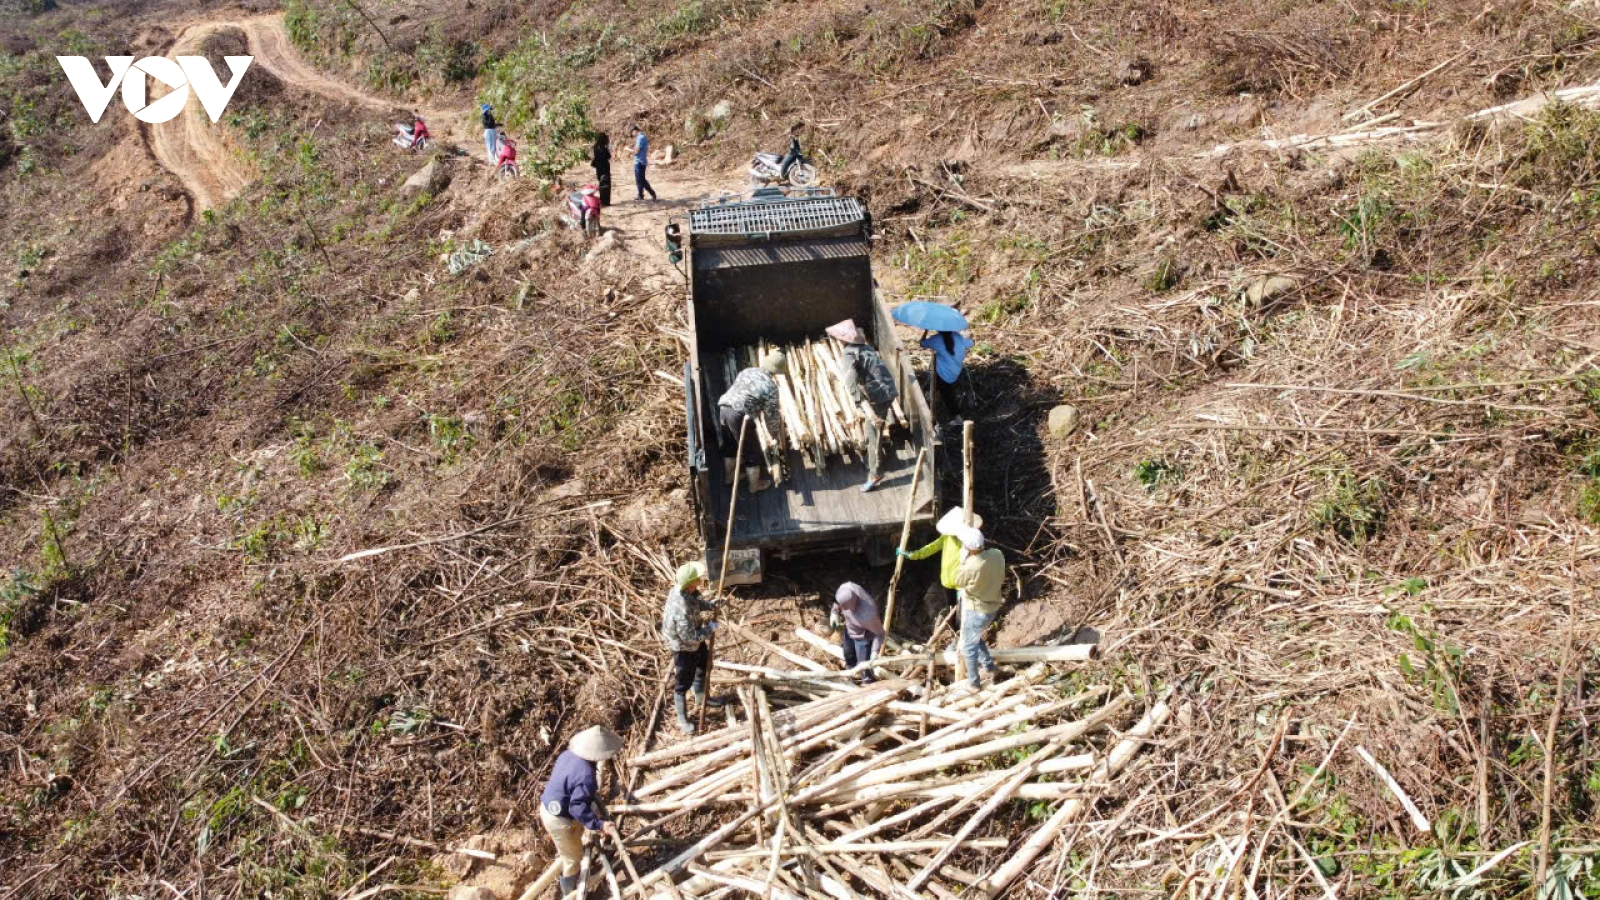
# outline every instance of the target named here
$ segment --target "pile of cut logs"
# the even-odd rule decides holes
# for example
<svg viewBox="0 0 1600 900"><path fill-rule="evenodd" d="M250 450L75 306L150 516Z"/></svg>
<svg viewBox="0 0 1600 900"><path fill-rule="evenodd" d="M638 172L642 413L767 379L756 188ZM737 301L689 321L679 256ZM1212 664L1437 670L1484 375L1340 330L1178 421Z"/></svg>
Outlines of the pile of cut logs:
<svg viewBox="0 0 1600 900"><path fill-rule="evenodd" d="M719 683L730 697L726 727L627 759L627 765L645 777L628 804L609 806L618 818L643 817L625 840L589 849L583 877L605 897L659 900L752 895L787 900L991 897L1001 894L1093 806L1145 744L1173 715L1167 696L1148 704L1102 687L1071 692L1048 662L1037 662L1003 682L978 690L930 678L932 667L949 663L940 653L918 650L873 661L884 680L857 685L851 674L812 665L795 670L717 662L739 676ZM1020 648L1019 659L1086 659L1081 648ZM642 874L632 854L651 854ZM1026 804L1031 815L1020 815L1013 804Z"/></svg>
<svg viewBox="0 0 1600 900"><path fill-rule="evenodd" d="M755 366L775 349L781 349L788 359L788 374L777 376L781 412L787 434L787 449L799 451L816 469L824 469L827 457L862 456L865 446L863 423L868 410L851 398L839 376L839 351L830 339L782 346L765 343L724 351L721 361L725 384L730 384L741 370ZM772 465L777 459L776 437L757 421L755 431L765 459ZM891 424L905 425L907 420L898 398L890 412Z"/></svg>

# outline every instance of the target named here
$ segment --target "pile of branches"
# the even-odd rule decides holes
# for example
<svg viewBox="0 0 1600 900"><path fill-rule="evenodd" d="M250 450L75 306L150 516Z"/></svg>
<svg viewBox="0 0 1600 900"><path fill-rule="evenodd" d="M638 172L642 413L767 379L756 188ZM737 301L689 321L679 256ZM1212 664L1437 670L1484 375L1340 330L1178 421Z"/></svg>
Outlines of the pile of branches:
<svg viewBox="0 0 1600 900"><path fill-rule="evenodd" d="M814 897L993 897L1005 891L1087 811L1173 713L1166 696L1138 716L1134 696L1101 687L1070 693L1042 662L991 687L946 686L930 677L938 655L924 652L884 658L879 671L904 671L905 677L856 685L851 672L788 670L726 664L745 675L733 686L738 702L725 708L727 727L628 760L635 773L650 773L629 804L611 806L613 814L652 816L606 854L591 847L583 870L589 884L604 880L612 897L643 896L665 900L746 892L791 900ZM698 834L668 844L682 849L641 873L625 847L662 844L644 837L693 815ZM996 816L1012 803L1059 804L1049 816ZM554 866L522 896L536 897L555 874ZM1062 648L1022 648L1041 656Z"/></svg>

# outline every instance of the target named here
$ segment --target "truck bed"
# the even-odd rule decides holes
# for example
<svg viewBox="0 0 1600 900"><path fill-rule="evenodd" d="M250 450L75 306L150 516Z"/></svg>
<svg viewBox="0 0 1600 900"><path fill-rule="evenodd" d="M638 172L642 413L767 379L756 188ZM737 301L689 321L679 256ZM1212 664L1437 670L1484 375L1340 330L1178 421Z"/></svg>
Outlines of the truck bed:
<svg viewBox="0 0 1600 900"><path fill-rule="evenodd" d="M873 492L861 493L860 486L865 480L865 460L830 458L824 471L806 467L797 451L787 453L791 476L787 482L752 495L741 491L733 534L735 544L805 543L810 536L819 539L838 538L840 531L884 531L886 526L898 526L905 517L917 452L903 432L895 435L891 447L885 447L883 482ZM725 528L730 488L715 477L711 486L714 520ZM917 490L920 508L933 500L933 488L925 470ZM721 473L720 453L711 471Z"/></svg>

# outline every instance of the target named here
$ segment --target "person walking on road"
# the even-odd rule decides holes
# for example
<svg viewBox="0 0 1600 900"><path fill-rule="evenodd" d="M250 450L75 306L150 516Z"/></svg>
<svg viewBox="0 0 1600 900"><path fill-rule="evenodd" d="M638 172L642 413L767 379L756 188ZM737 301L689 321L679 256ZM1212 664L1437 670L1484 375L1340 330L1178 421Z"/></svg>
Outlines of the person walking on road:
<svg viewBox="0 0 1600 900"><path fill-rule="evenodd" d="M487 158L492 168L496 165L498 148L499 126L492 112L492 106L488 104L481 104L482 121Z"/></svg>
<svg viewBox="0 0 1600 900"><path fill-rule="evenodd" d="M885 640L885 630L874 600L866 590L854 582L845 582L836 591L835 603L830 612L829 626L836 631L843 629L842 648L845 667L848 671L875 659L881 650ZM860 679L864 684L876 681L870 666L863 669Z"/></svg>
<svg viewBox="0 0 1600 900"><path fill-rule="evenodd" d="M634 142L634 171L639 200L643 200L647 192L653 201L659 199L657 193L650 184L647 177L649 142L648 137L636 124L629 129Z"/></svg>
<svg viewBox="0 0 1600 900"><path fill-rule="evenodd" d="M955 578L964 609L960 632L960 652L965 659L969 685L975 689L981 687L980 668L993 682L997 667L984 638L984 632L994 620L1001 606L1001 591L1005 577L1005 561L1003 553L996 548L985 549L984 535L976 528L963 525L960 538L963 549L963 557Z"/></svg>
<svg viewBox="0 0 1600 900"><path fill-rule="evenodd" d="M717 627L716 620L702 621L702 614L714 611L715 605L701 596L700 588L708 575L704 563L695 561L680 565L675 574L675 585L666 599L661 626L663 638L674 656L675 677L674 686L674 706L678 725L685 735L692 735L695 729L688 717L686 696L692 689L697 702L718 706L706 696L706 675L711 663L708 640Z"/></svg>
<svg viewBox="0 0 1600 900"><path fill-rule="evenodd" d="M739 466L745 465L748 488L752 493L764 490L783 478L782 449L786 444L776 376L787 373L787 359L783 352L774 350L764 359L759 368L748 368L740 371L726 392L718 398L719 421L726 438L730 441L724 461L725 484L734 484ZM751 433L745 436L745 460L734 460L741 430L747 417L761 420L779 449L776 465L769 464L773 477L771 481L762 480L759 464L751 465L752 460L760 461L760 447L754 433L755 421L750 422Z"/></svg>
<svg viewBox="0 0 1600 900"><path fill-rule="evenodd" d="M594 169L602 207L611 206L611 155L608 135L601 133L596 136L592 149L592 165Z"/></svg>
<svg viewBox="0 0 1600 900"><path fill-rule="evenodd" d="M541 796L540 813L541 823L554 842L561 865L559 880L561 897L571 897L577 890L583 854L583 836L585 831L600 832L616 838L619 834L614 823L601 818L595 807L599 793L597 764L614 757L622 747L622 740L615 732L600 726L594 726L574 736L553 764L548 782Z"/></svg>
<svg viewBox="0 0 1600 900"><path fill-rule="evenodd" d="M842 343L838 374L848 394L858 403L866 403L869 414L864 417L867 460L867 479L860 489L868 493L880 484L881 478L881 452L887 422L898 393L893 376L877 351L868 342L866 336L850 318L826 328L826 333Z"/></svg>

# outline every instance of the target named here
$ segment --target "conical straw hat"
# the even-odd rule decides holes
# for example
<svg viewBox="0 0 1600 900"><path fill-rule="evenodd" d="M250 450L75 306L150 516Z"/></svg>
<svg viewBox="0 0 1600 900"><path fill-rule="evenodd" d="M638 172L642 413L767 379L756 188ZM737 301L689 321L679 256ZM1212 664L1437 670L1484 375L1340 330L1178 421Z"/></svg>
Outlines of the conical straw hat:
<svg viewBox="0 0 1600 900"><path fill-rule="evenodd" d="M591 762L599 762L609 759L617 754L622 746L622 740L616 733L602 726L594 726L579 733L569 742L569 749L580 757Z"/></svg>

